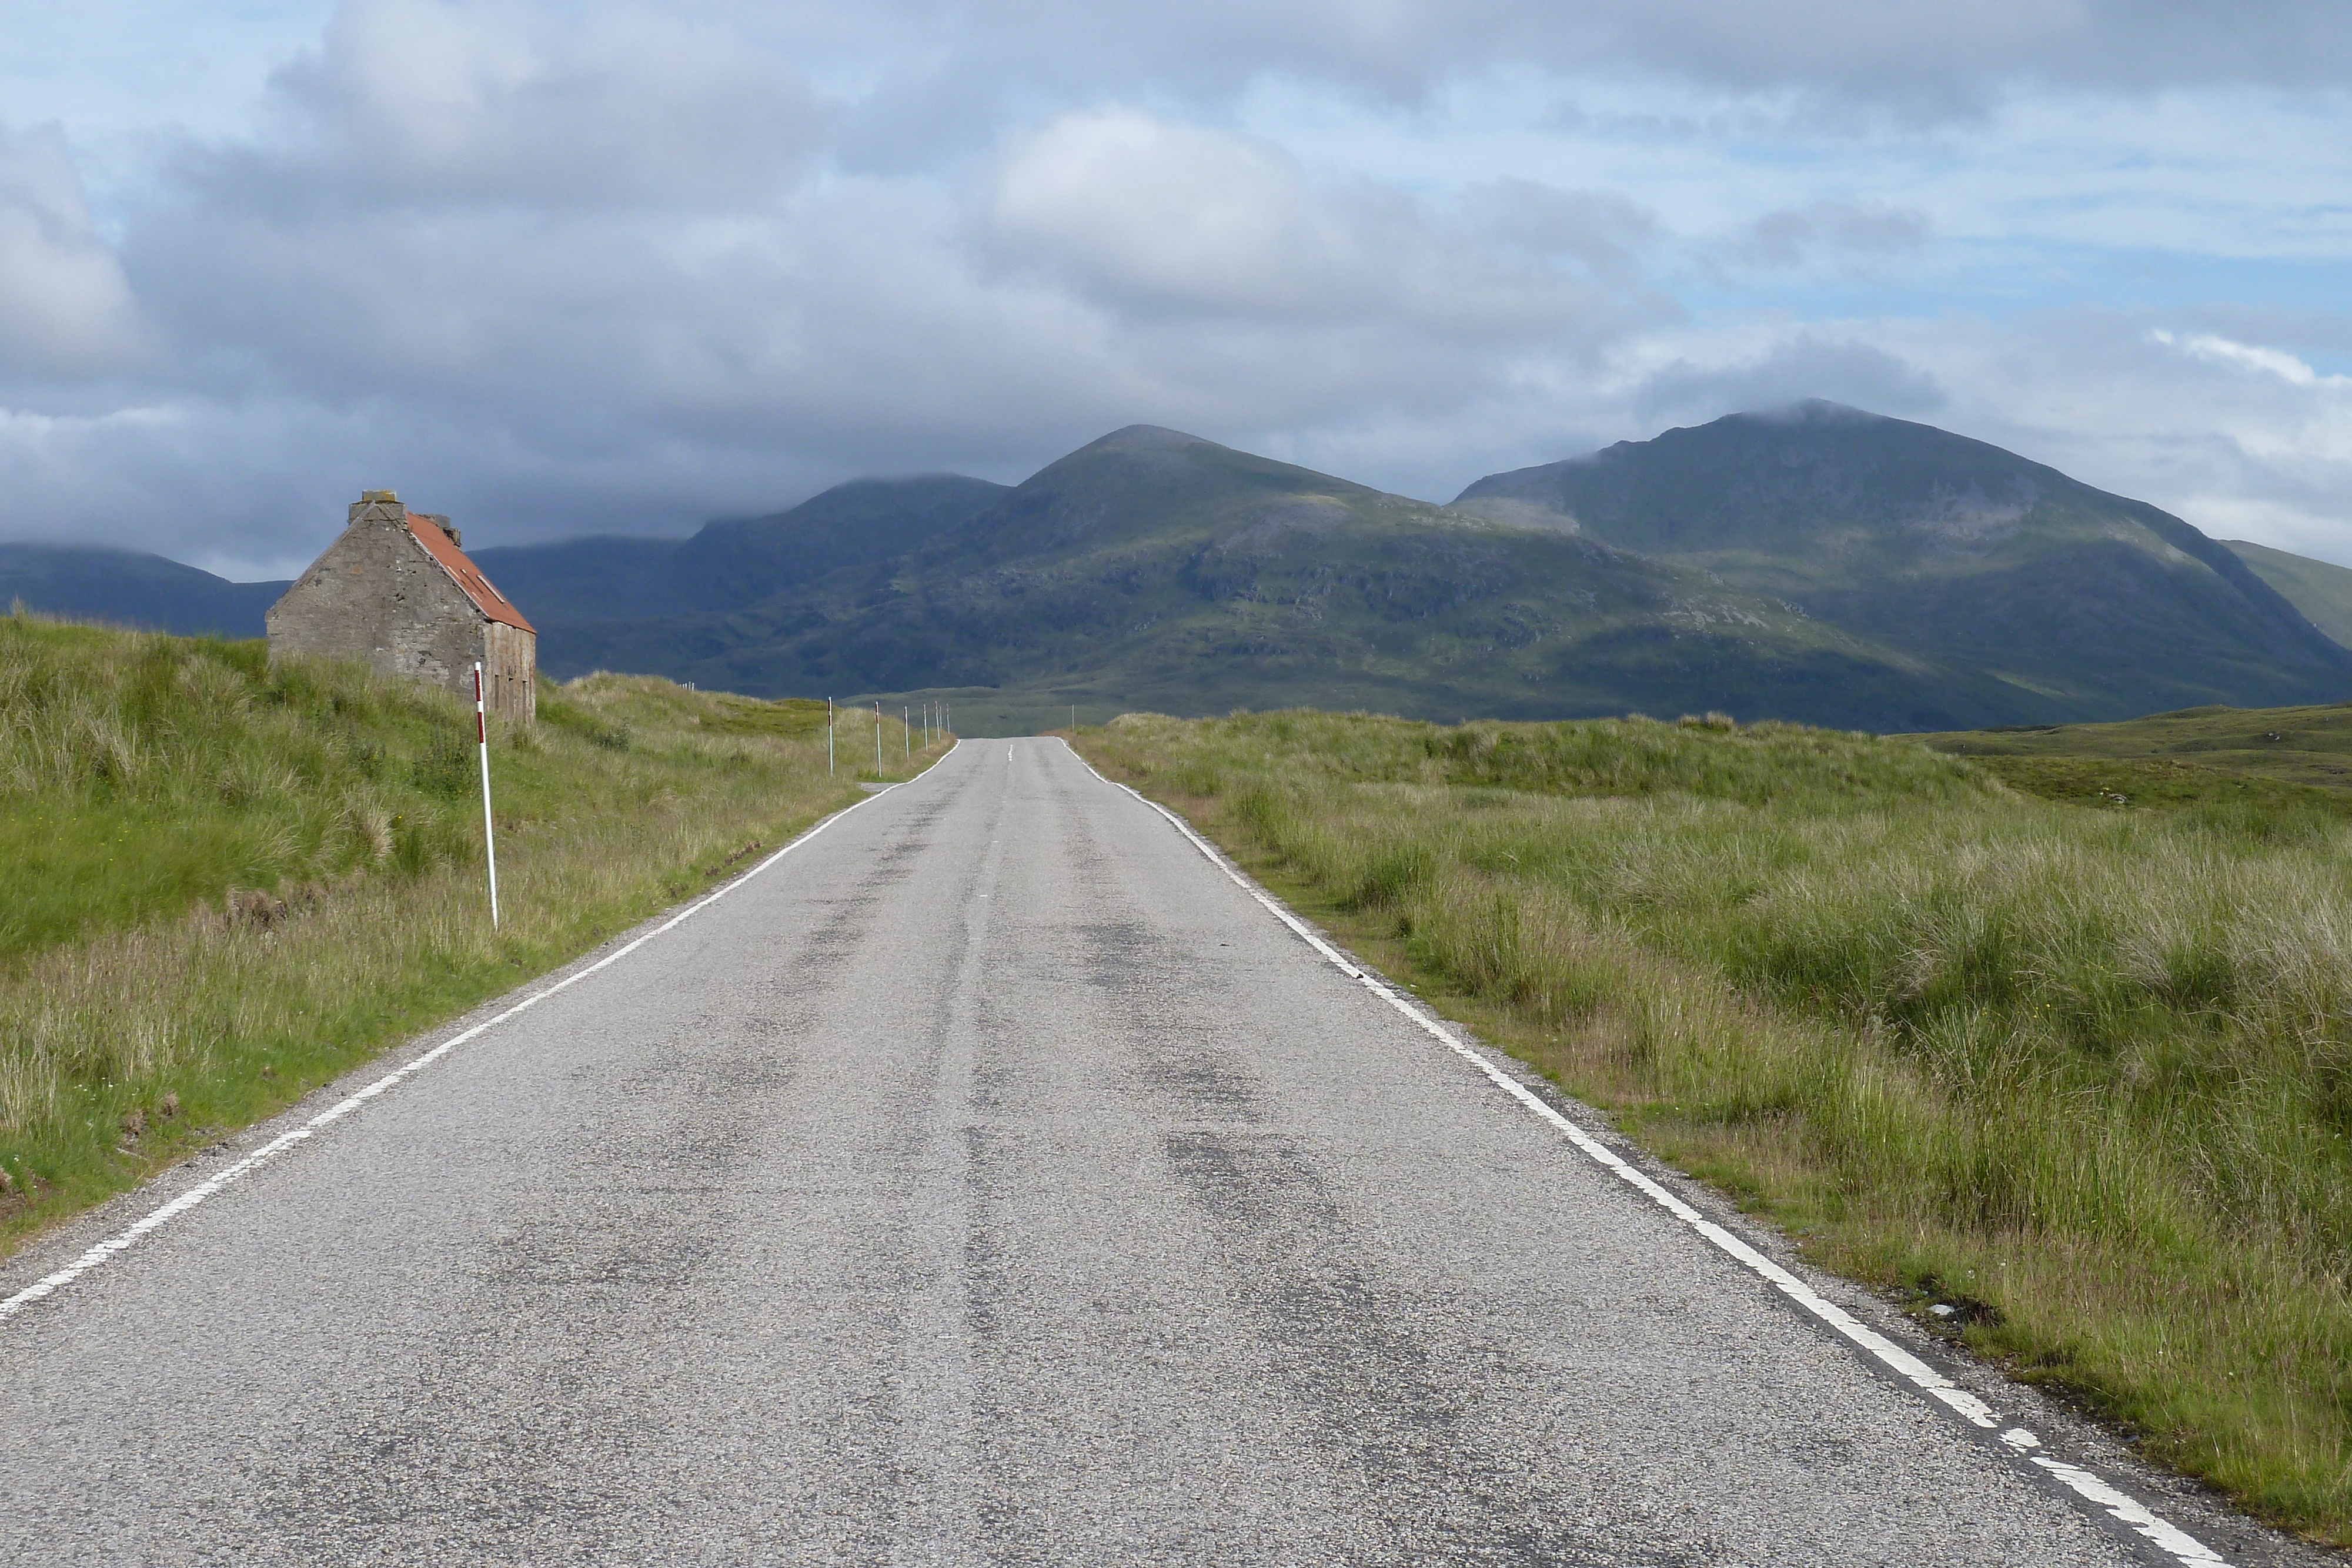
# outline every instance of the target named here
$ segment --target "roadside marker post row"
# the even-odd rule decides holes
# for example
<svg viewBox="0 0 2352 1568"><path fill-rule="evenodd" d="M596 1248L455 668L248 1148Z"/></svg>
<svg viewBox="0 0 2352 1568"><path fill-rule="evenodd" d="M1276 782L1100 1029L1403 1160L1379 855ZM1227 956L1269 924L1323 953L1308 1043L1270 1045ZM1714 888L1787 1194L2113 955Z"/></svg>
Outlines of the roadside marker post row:
<svg viewBox="0 0 2352 1568"><path fill-rule="evenodd" d="M469 1042L560 992L621 960L742 886L845 817L898 787L895 783L823 819L743 873L675 914L654 929L421 1054L205 1179L115 1234L91 1246L66 1265L0 1301L0 1323L61 1290L221 1191Z"/></svg>
<svg viewBox="0 0 2352 1568"><path fill-rule="evenodd" d="M2022 1427L2006 1426L1990 1406L1821 1295L1801 1280L1648 1176L1469 1044L1452 1025L1351 960L1251 879L1176 812L1124 784L1108 780L1065 742L1079 764L1161 816L1228 878L1334 967L1355 980L1484 1074L1492 1082L1563 1134L1576 1148L1763 1280L1809 1314L1903 1380L1979 1429L1996 1433L2004 1453L2032 1465L2187 1568L2229 1568L2224 1557L2091 1470L2034 1451L2041 1447L2038 1436Z"/></svg>

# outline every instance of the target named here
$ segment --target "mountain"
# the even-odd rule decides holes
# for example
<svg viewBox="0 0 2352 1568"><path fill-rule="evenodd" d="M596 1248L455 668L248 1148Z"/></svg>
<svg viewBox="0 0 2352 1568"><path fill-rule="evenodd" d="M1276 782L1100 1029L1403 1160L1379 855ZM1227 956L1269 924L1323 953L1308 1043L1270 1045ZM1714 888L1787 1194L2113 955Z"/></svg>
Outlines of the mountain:
<svg viewBox="0 0 2352 1568"><path fill-rule="evenodd" d="M2220 541L2336 643L2352 648L2352 570L2242 540Z"/></svg>
<svg viewBox="0 0 2352 1568"><path fill-rule="evenodd" d="M688 539L593 536L541 544L477 549L470 558L543 629L541 654L561 665L572 626L620 619L687 615L748 605L835 572L894 560L934 534L971 518L1010 487L961 475L853 480L777 514L710 523ZM0 544L0 606L17 601L37 612L192 634L260 637L266 611L290 585L286 581L236 583L158 556L116 549L40 544Z"/></svg>
<svg viewBox="0 0 2352 1568"><path fill-rule="evenodd" d="M1934 428L1815 401L1780 413L1739 414L1579 458L1483 478L1464 491L1454 507L1525 526L1548 527L1688 568L1917 659L1979 671L2012 688L2011 722L2109 719L2198 705L2275 706L2352 697L2352 657L2230 549L2155 507L2100 491L2005 450Z"/></svg>
<svg viewBox="0 0 2352 1568"><path fill-rule="evenodd" d="M583 623L677 616L741 608L836 572L893 561L929 538L975 517L1008 490L1004 486L962 476L850 480L781 513L747 519L716 521L685 540L600 536L536 545L484 548L472 552L475 562L543 628L567 629ZM567 630L550 632L560 664Z"/></svg>
<svg viewBox="0 0 2352 1568"><path fill-rule="evenodd" d="M1823 402L1744 415L1475 483L1451 506L1432 505L1155 426L1128 426L1067 455L1013 487L956 476L853 481L772 517L714 523L682 541L609 537L476 550L474 559L540 625L541 666L560 678L606 666L758 695L949 695L966 734L1038 727L1074 703L1087 718L1145 706L1183 715L1301 705L1448 719L1706 711L1880 730L1942 731L2112 719L2168 708L2330 703L2352 695L2352 657L2305 614L2352 632L2352 571L2210 539L2182 520L1978 441ZM231 584L155 558L23 546L0 548L0 591L67 614L250 633L282 584Z"/></svg>
<svg viewBox="0 0 2352 1568"><path fill-rule="evenodd" d="M1150 706L1184 714L1298 704L1456 717L1468 713L1522 716L1717 707L1843 724L1946 728L1922 716L1965 713L1986 724L2012 706L2001 683L1894 652L1696 572L1550 528L1520 526L1393 495L1158 427L1129 426L1052 464L964 522L940 530L885 570L846 569L741 610L574 627L564 655L579 665L639 669L746 693L958 689L993 692L998 706L1076 702L1089 712Z"/></svg>
<svg viewBox="0 0 2352 1568"><path fill-rule="evenodd" d="M290 585L285 581L236 583L157 555L111 549L31 543L0 544L0 605L18 603L39 613L184 634L247 638L262 636L264 612Z"/></svg>

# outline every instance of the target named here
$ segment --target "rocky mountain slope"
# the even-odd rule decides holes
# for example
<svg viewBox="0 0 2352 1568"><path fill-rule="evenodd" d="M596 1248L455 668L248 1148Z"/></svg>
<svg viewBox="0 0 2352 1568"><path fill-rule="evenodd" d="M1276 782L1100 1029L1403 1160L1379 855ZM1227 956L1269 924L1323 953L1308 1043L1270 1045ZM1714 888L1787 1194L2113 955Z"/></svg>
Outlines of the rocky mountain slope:
<svg viewBox="0 0 2352 1568"><path fill-rule="evenodd" d="M1086 717L1145 706L1185 715L1299 705L1451 719L1709 710L1889 731L2100 720L2209 704L2257 706L2352 698L2352 657L2305 614L2352 625L2352 572L2251 546L2226 548L2152 506L2101 492L2003 450L1927 426L1819 403L1727 420L1476 482L1450 507L1407 498L1165 429L1132 425L1078 449L1013 487L955 476L851 482L770 517L713 523L688 540L603 538L476 550L476 559L541 628L541 663L559 677L603 666L757 695L957 694L959 716L1023 729L1075 703ZM280 584L228 584L157 559L107 555L78 577L55 559L32 607L180 629L253 630Z"/></svg>
<svg viewBox="0 0 2352 1568"><path fill-rule="evenodd" d="M2220 540L2255 573L2335 642L2352 648L2352 570L2247 541Z"/></svg>
<svg viewBox="0 0 2352 1568"><path fill-rule="evenodd" d="M2013 721L2111 718L2198 705L2273 706L2352 697L2352 658L2228 549L2156 507L2100 491L2002 449L1934 428L1817 402L1772 413L1736 415L1564 462L1486 477L1467 487L1454 506L1529 527L1547 526L1690 569L1917 658L1981 672L2013 689Z"/></svg>
<svg viewBox="0 0 2352 1568"><path fill-rule="evenodd" d="M1850 725L1928 727L1925 715L2006 713L2000 684L1906 656L1690 570L1549 528L1529 528L1412 500L1153 426L1117 431L1044 469L964 523L940 531L881 574L846 570L742 610L572 629L563 657L751 692L987 688L1097 709L1147 706L1185 712L1296 705L1440 715L1525 716L1721 707Z"/></svg>

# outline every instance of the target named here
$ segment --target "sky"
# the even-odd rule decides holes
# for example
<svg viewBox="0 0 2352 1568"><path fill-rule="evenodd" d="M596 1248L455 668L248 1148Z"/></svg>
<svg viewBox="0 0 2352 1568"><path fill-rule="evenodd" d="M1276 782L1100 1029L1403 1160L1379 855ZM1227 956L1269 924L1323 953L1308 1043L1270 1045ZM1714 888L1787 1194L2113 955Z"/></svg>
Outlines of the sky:
<svg viewBox="0 0 2352 1568"><path fill-rule="evenodd" d="M0 538L131 546L246 579L290 575L330 540L361 488L391 487L490 545L599 532L681 534L715 517L770 513L852 476L955 471L1012 482L1111 428L1151 422L1437 502L1480 476L1801 397L1823 397L1980 437L2234 537L2352 565L2352 7L2322 0L1171 0L1143 7L1037 1L223 0L0 0Z"/></svg>

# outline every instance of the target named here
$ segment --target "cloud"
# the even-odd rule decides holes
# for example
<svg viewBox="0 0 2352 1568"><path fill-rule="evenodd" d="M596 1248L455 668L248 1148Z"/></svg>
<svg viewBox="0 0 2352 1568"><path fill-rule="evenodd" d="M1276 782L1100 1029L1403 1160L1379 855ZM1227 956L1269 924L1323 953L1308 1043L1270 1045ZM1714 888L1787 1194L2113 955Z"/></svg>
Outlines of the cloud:
<svg viewBox="0 0 2352 1568"><path fill-rule="evenodd" d="M0 138L0 363L19 375L77 378L120 368L135 358L141 342L135 306L121 267L95 230L79 179L61 136L54 129Z"/></svg>
<svg viewBox="0 0 2352 1568"><path fill-rule="evenodd" d="M243 117L211 112L199 136L156 124L143 162L93 152L73 127L0 137L0 535L111 538L270 571L304 558L362 484L416 491L488 543L600 529L683 529L713 514L766 509L857 472L952 467L1009 479L1119 423L1160 422L1434 497L1483 473L1730 411L1821 396L2017 440L2155 498L2254 508L2281 528L2351 528L2327 355L2352 346L2352 323L2324 287L2275 288L2271 260L2334 267L2340 219L2307 202L2344 122L2345 30L2328 7L1990 0L1969 8L1916 0L1604 0L1549 8L1514 0L1220 0L1126 9L1045 1L344 0ZM2124 310L2036 313L2046 300L2142 287L2177 289Z"/></svg>
<svg viewBox="0 0 2352 1568"><path fill-rule="evenodd" d="M1349 313L1371 297L1393 294L1391 257L1417 238L1409 204L1366 192L1349 200L1311 189L1303 169L1278 149L1218 131L1171 124L1137 112L1114 110L1063 117L1016 141L996 181L989 218L1008 250L1055 267L1088 291L1159 306L1261 316Z"/></svg>
<svg viewBox="0 0 2352 1568"><path fill-rule="evenodd" d="M1128 96L1145 84L1195 95L1239 92L1270 78L1328 84L1394 101L1421 102L1452 81L1529 68L1565 77L1614 78L1636 70L1743 93L1792 91L1821 104L1854 103L1906 121L1971 115L2022 83L2138 92L2216 84L2333 89L2352 79L2352 16L2328 0L2255 0L2225 8L2194 0L1584 0L1574 5L1529 5L1522 0L1196 0L1190 5L1130 7L1076 5L1063 0L996 0L996 4L880 5L893 18L915 16L986 68L1008 96L1083 81L1095 92Z"/></svg>
<svg viewBox="0 0 2352 1568"><path fill-rule="evenodd" d="M1651 372L1633 392L1631 404L1642 415L1698 423L1730 413L1766 410L1816 397L1889 415L1912 416L1933 413L1946 405L1948 397L1930 372L1866 341L1824 338L1804 333L1775 344L1754 358L1710 365L1681 358Z"/></svg>
<svg viewBox="0 0 2352 1568"><path fill-rule="evenodd" d="M2327 0L2256 0L2226 8L2191 0L1585 0L1575 5L1531 5L1517 0L1194 0L1191 5L1118 7L1033 0L970 4L917 3L860 7L876 32L918 29L947 51L982 65L1000 100L1081 83L1093 92L1129 96L1146 85L1192 95L1234 94L1268 78L1329 84L1395 101L1421 101L1451 79L1527 67L1559 75L1618 76L1632 68L1738 91L1784 90L1870 105L1907 119L1970 112L2021 81L2140 91L2188 85L2341 86L2352 73L2352 17ZM930 77L929 53L917 49L917 75Z"/></svg>
<svg viewBox="0 0 2352 1568"><path fill-rule="evenodd" d="M1891 253L1916 252L1927 243L1931 227L1925 213L1871 200L1824 199L1797 206L1776 209L1750 221L1723 245L1721 253L1732 262L1758 268L1791 269L1824 263L1847 264L1864 258L1880 259Z"/></svg>
<svg viewBox="0 0 2352 1568"><path fill-rule="evenodd" d="M762 509L860 470L959 466L1010 477L1112 425L1142 419L1225 435L1431 413L1503 392L1528 360L1582 363L1675 308L1643 282L1627 247L1648 221L1626 201L1509 181L1440 200L1369 180L1322 180L1266 141L1112 107L1051 118L954 176L866 176L820 166L789 135L768 138L769 164L657 190L590 145L572 158L562 135L514 132L529 104L559 103L582 122L646 118L646 105L738 80L728 53L693 38L642 78L608 69L613 34L548 38L400 0L366 5L282 82L281 121L271 138L184 154L171 200L141 212L123 245L124 269L174 357L174 373L144 395L180 422L46 426L56 452L123 444L122 474L160 474L186 420L340 481L432 489L438 510L493 510L475 525L484 539L684 527L715 513ZM257 559L283 560L321 514L320 486L274 532L238 518L237 538ZM222 461L207 464L224 513L293 493ZM423 74L438 84L421 108L387 86ZM1 502L22 532L37 505L29 493ZM710 137L732 148L738 123L712 110ZM54 534L63 515L51 498L34 526ZM387 21L422 16L414 36ZM778 98L811 101L787 79Z"/></svg>
<svg viewBox="0 0 2352 1568"><path fill-rule="evenodd" d="M2189 355L2209 362L2261 372L2277 378L2297 388L2352 389L2352 376L2338 374L2321 376L2310 364L2287 351L2238 342L2215 334L2200 333L2180 336L2161 328L2148 332L2148 340L2169 347L2177 346Z"/></svg>
<svg viewBox="0 0 2352 1568"><path fill-rule="evenodd" d="M1089 297L1149 312L1185 312L1295 326L1332 321L1378 322L1387 330L1419 323L1458 339L1599 340L1620 333L1660 308L1622 286L1628 274L1615 235L1645 221L1630 204L1554 191L1524 182L1482 187L1462 211L1447 211L1395 188L1367 182L1318 183L1284 150L1256 140L1118 109L1065 116L1015 141L997 176L988 214L997 241L1014 266L1045 267Z"/></svg>
<svg viewBox="0 0 2352 1568"><path fill-rule="evenodd" d="M193 160L183 177L232 199L244 195L373 209L406 204L522 204L536 211L570 206L688 207L732 199L754 200L787 185L822 144L825 120L815 92L790 63L747 49L740 32L646 6L591 5L571 15L518 4L461 5L446 0L352 0L335 13L320 47L294 58L274 77L277 135Z"/></svg>

